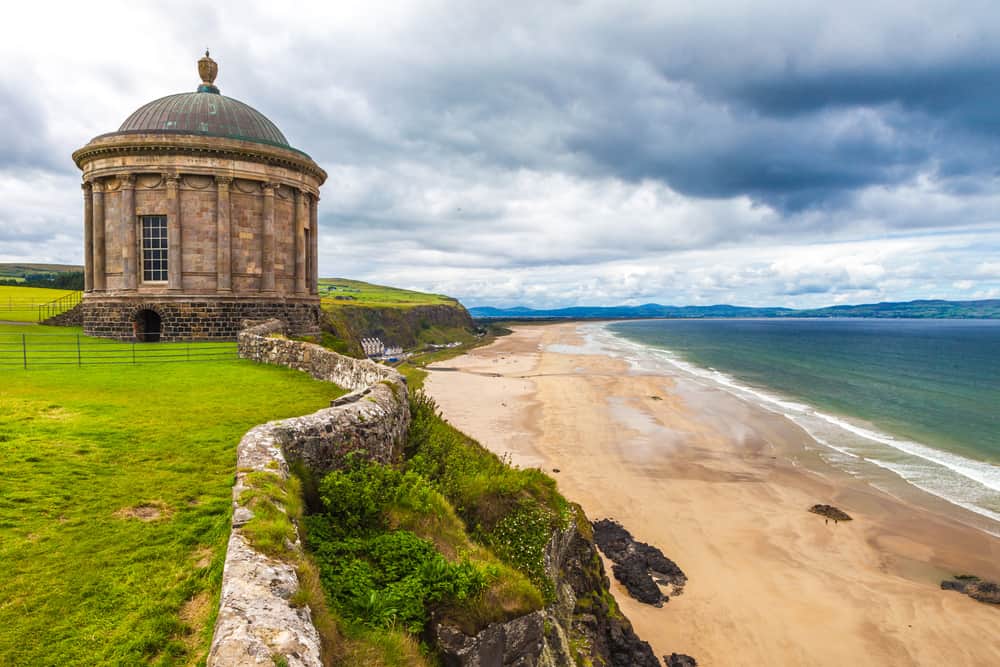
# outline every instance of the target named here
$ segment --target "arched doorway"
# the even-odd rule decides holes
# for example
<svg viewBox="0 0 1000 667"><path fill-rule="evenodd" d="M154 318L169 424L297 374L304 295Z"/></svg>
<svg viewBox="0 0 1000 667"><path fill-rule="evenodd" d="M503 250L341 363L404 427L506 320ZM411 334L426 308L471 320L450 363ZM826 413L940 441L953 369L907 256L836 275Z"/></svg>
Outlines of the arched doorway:
<svg viewBox="0 0 1000 667"><path fill-rule="evenodd" d="M161 316L156 312L149 309L145 309L137 312L135 318L135 336L138 341L145 342L159 342L161 333Z"/></svg>

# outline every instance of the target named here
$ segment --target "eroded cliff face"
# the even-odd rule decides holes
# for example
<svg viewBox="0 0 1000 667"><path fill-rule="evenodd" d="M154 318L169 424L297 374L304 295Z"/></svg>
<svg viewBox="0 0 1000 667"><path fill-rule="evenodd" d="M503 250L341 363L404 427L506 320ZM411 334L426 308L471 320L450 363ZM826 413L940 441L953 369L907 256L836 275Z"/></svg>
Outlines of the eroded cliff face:
<svg viewBox="0 0 1000 667"><path fill-rule="evenodd" d="M460 335L471 335L474 325L471 317L464 307L457 303L453 305L430 305L401 308L395 307L377 307L357 305L345 305L325 306L323 329L345 343L345 349L340 351L362 357L360 338L378 338L388 345L412 348L427 342L450 342ZM429 338L441 337L441 341L428 341Z"/></svg>
<svg viewBox="0 0 1000 667"><path fill-rule="evenodd" d="M546 570L556 585L556 600L544 609L506 622L493 624L473 636L465 635L461 630L445 621L432 626L432 632L441 652L443 665L450 667L569 667L588 665L596 667L659 667L660 663L649 645L636 635L628 619L621 614L610 593L610 583L595 545L590 524L580 507L573 506L574 517L569 527L554 534L547 547Z"/></svg>

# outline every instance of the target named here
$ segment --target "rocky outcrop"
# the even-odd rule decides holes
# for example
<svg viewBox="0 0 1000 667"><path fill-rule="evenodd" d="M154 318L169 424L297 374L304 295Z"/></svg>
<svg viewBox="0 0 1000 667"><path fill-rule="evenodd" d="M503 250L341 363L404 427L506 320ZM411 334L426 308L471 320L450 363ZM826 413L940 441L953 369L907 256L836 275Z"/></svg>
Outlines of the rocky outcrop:
<svg viewBox="0 0 1000 667"><path fill-rule="evenodd" d="M446 622L435 627L435 639L445 667L530 667L543 664L572 665L564 661L549 663L540 662L545 646L545 635L546 613L539 611L519 617L505 623L494 623L472 637L466 635L458 628Z"/></svg>
<svg viewBox="0 0 1000 667"><path fill-rule="evenodd" d="M837 522L842 521L851 521L852 517L845 512L834 506L823 504L815 504L808 510L811 512L820 515Z"/></svg>
<svg viewBox="0 0 1000 667"><path fill-rule="evenodd" d="M664 664L668 667L697 667L697 661L693 658L685 654L672 653L669 655L664 657Z"/></svg>
<svg viewBox="0 0 1000 667"><path fill-rule="evenodd" d="M581 508L576 506L573 510L575 516L569 527L554 534L547 547L545 559L547 573L555 582L556 600L543 610L503 623L492 624L474 636L465 635L458 628L445 624L436 624L432 629L446 666L491 667L571 667L580 663L608 667L658 667L660 663L649 645L636 635L629 621L619 611L609 591L610 584L595 546L590 525Z"/></svg>
<svg viewBox="0 0 1000 667"><path fill-rule="evenodd" d="M354 391L327 408L306 416L271 422L252 428L238 444L236 481L234 485L232 529L224 567L220 607L207 664L211 667L285 664L295 667L321 666L320 640L307 607L293 603L299 584L295 562L301 549L294 525L283 555L268 555L254 548L246 529L255 516L252 508L254 480L269 475L281 482L289 478L289 464L299 463L315 474L323 474L339 464L345 454L358 450L385 464L400 456L410 421L407 388L399 373L366 360L349 359L315 345L274 337L285 329L282 322L274 320L251 325L238 335L240 356L297 369Z"/></svg>
<svg viewBox="0 0 1000 667"><path fill-rule="evenodd" d="M976 600L981 602L1000 605L1000 585L994 582L983 580L973 575L959 575L950 580L941 581L941 589L946 590L952 590L963 593Z"/></svg>
<svg viewBox="0 0 1000 667"><path fill-rule="evenodd" d="M680 594L686 581L686 577L681 569L658 549L642 542L635 540L627 530L615 521L608 519L603 519L593 523L595 539L602 552L613 562L612 570L617 580L624 585L632 597L642 602L659 607L669 599L669 595L663 592L664 587L673 595Z"/></svg>

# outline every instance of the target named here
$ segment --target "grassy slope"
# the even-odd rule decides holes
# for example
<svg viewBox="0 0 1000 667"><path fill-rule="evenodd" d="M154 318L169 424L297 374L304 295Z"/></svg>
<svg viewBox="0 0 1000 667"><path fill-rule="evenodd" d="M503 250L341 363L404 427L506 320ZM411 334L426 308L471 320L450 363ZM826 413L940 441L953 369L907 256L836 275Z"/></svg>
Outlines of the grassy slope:
<svg viewBox="0 0 1000 667"><path fill-rule="evenodd" d="M229 501L235 462L235 445L247 429L266 420L303 414L324 406L339 392L335 387L290 370L235 360L223 362L6 371L0 392L0 544L0 664L186 664L203 658L210 640L228 531ZM161 510L162 519L146 522L124 516L121 510L146 504Z"/></svg>
<svg viewBox="0 0 1000 667"><path fill-rule="evenodd" d="M4 320L24 322L36 322L38 315L37 305L49 302L72 293L74 290L64 290L44 288L0 285L0 320Z"/></svg>
<svg viewBox="0 0 1000 667"><path fill-rule="evenodd" d="M410 307L418 305L458 305L458 300L446 296L413 291L339 278L325 278L319 280L319 291L324 300L349 304L384 307ZM346 298L337 300L337 296Z"/></svg>
<svg viewBox="0 0 1000 667"><path fill-rule="evenodd" d="M417 292L340 278L320 279L321 303L331 329L324 338L324 344L339 352L359 357L363 355L359 341L360 337L375 336L382 338L383 342L408 348L430 344L442 344L457 341L470 344L475 337L467 327L451 325L465 317L464 312L454 317L441 317L440 309L463 309L456 299L441 295Z"/></svg>

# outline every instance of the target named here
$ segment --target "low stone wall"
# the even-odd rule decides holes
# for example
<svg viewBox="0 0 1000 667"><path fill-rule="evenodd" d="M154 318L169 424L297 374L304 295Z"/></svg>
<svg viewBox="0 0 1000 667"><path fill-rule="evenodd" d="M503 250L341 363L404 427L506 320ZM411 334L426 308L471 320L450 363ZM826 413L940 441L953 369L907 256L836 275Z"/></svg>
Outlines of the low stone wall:
<svg viewBox="0 0 1000 667"><path fill-rule="evenodd" d="M219 612L207 665L211 667L247 665L272 667L282 661L291 667L321 665L320 640L307 607L292 604L299 585L295 563L272 558L255 550L246 538L242 529L253 517L252 511L240 499L248 487L247 476L255 472L273 473L287 480L290 464L300 463L320 475L338 466L348 452L362 450L372 459L387 463L400 457L410 420L407 387L398 372L369 361L344 357L317 345L273 337L285 331L285 324L274 319L261 323L251 323L237 336L240 357L302 370L314 376L354 391L326 408L306 416L271 422L251 429L238 444L237 479L233 489L233 523L225 563ZM301 548L296 539L295 552Z"/></svg>
<svg viewBox="0 0 1000 667"><path fill-rule="evenodd" d="M260 362L284 366L305 372L318 379L333 382L344 388L356 391L363 390L383 381L402 383L402 377L393 369L365 359L357 359L338 354L318 345L290 340L283 337L289 332L282 321L273 319L262 322L248 321L237 337L240 356Z"/></svg>

